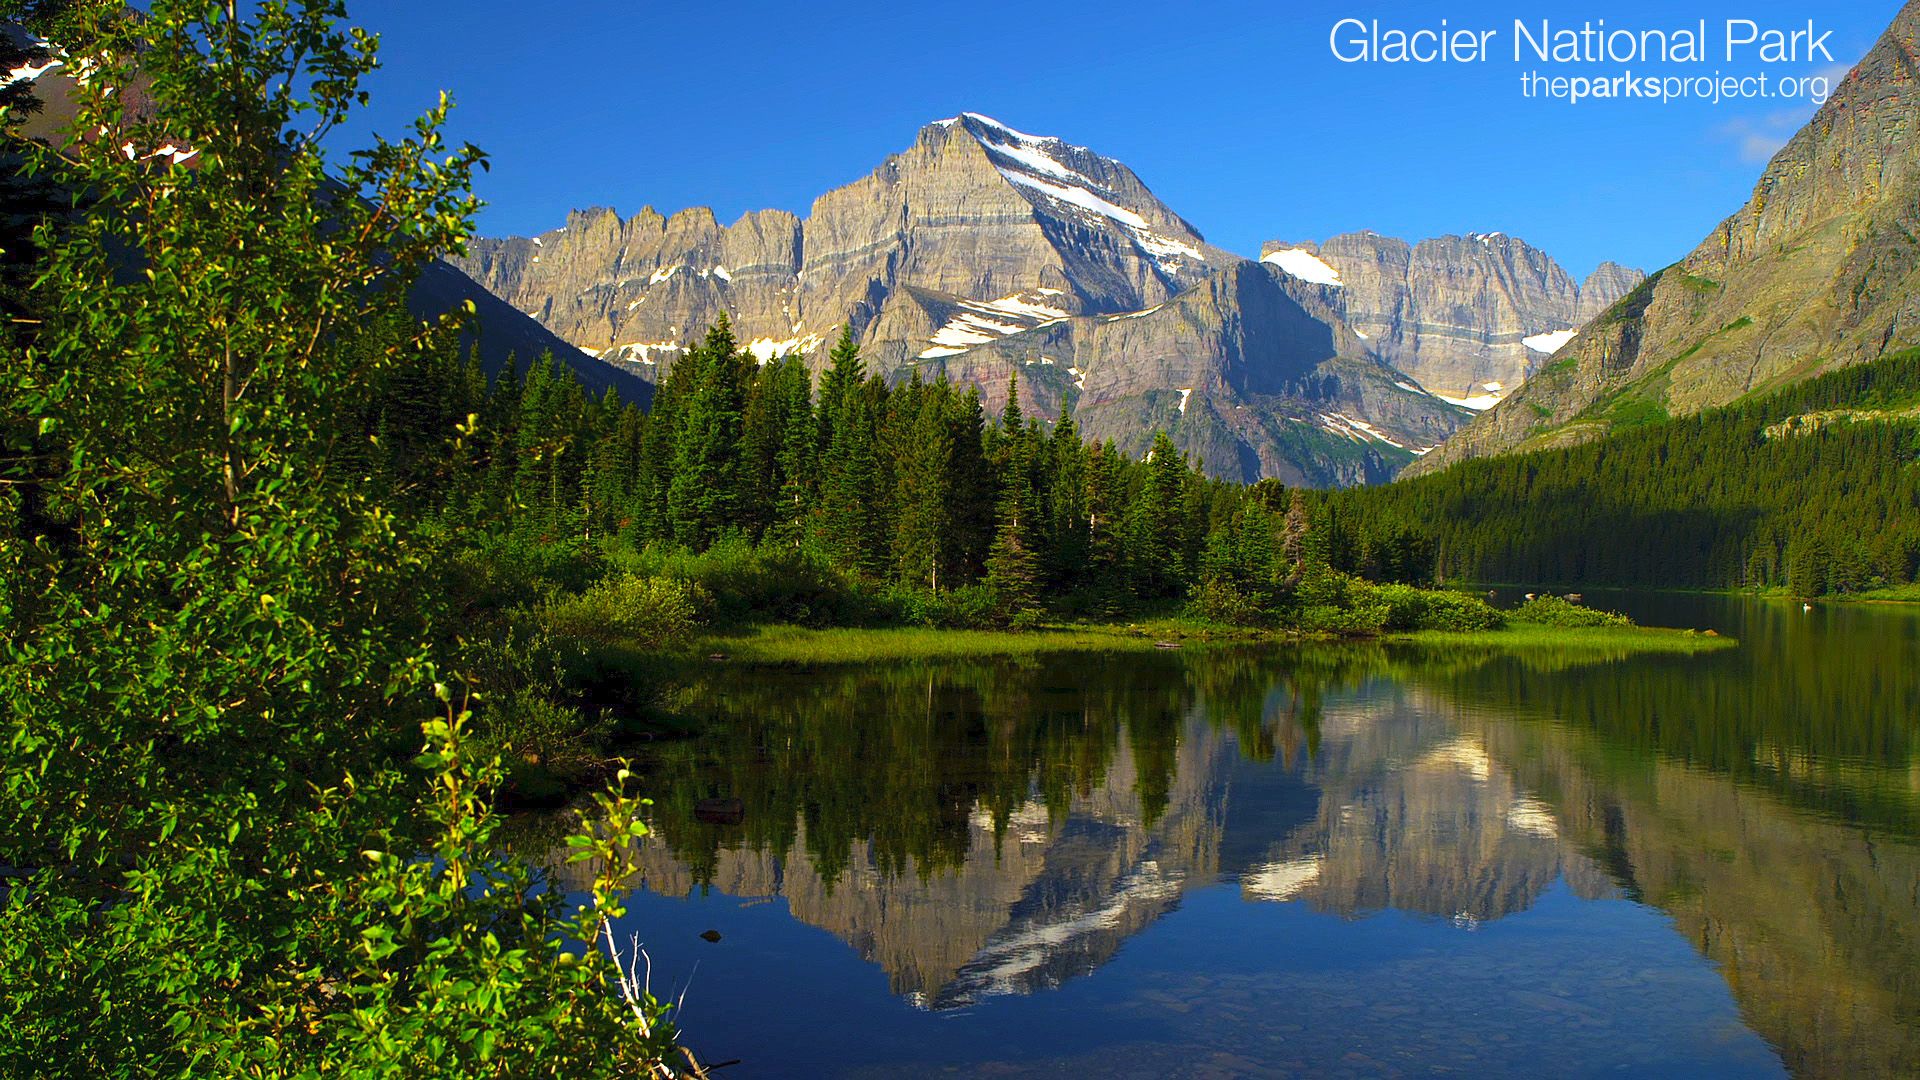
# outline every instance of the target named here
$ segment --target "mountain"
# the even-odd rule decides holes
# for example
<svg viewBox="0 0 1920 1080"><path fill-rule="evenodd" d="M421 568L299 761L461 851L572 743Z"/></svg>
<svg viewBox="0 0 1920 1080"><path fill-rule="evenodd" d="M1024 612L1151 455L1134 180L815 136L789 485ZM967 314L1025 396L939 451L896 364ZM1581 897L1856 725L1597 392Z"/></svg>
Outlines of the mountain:
<svg viewBox="0 0 1920 1080"><path fill-rule="evenodd" d="M1322 244L1273 241L1263 247L1262 260L1307 281L1338 286L1338 314L1385 360L1435 394L1475 410L1490 408L1520 386L1541 362L1586 323L1644 281L1645 274L1607 261L1579 284L1547 254L1521 240L1498 233L1440 237L1415 244L1370 232L1339 235Z"/></svg>
<svg viewBox="0 0 1920 1080"><path fill-rule="evenodd" d="M583 388L596 395L616 387L624 400L646 403L651 398L651 385L631 372L583 353L519 310L503 302L458 269L443 261L434 261L423 269L408 297L408 307L418 318L437 318L468 302L475 306L475 317L462 333L462 349L477 347L488 372L500 371L511 357L522 371L535 358L549 351L572 371ZM64 52L54 50L45 63L8 72L10 79L31 81L38 108L26 116L17 130L25 137L49 143L63 141L76 109L74 81ZM148 115L156 108L143 81L121 91L121 103L130 115ZM170 157L187 168L195 168L199 149L166 145L154 150L148 157ZM0 26L7 39L19 48L32 40L19 27Z"/></svg>
<svg viewBox="0 0 1920 1080"><path fill-rule="evenodd" d="M422 319L437 318L470 301L476 309L472 322L462 331L461 349L478 348L484 369L491 374L502 371L510 361L523 373L533 360L549 352L570 370L582 388L596 397L616 388L622 401L644 405L651 402L653 385L626 368L608 363L573 347L535 320L491 294L454 266L439 260L426 264L408 297L409 310Z"/></svg>
<svg viewBox="0 0 1920 1080"><path fill-rule="evenodd" d="M1920 125L1919 62L1920 0L1905 4L1889 29L1810 121L1769 164L1746 204L1681 261L1635 289L1554 356L1534 380L1417 465L1415 472L1429 472L1466 458L1588 441L1620 428L1703 410L1920 343L1920 164L1912 137Z"/></svg>
<svg viewBox="0 0 1920 1080"><path fill-rule="evenodd" d="M785 211L752 212L724 228L705 207L663 216L649 208L624 221L608 209L577 211L561 229L540 236L481 242L464 265L475 279L575 344L647 366L671 354L725 311L758 355L812 350L849 323L866 347L869 363L890 374L935 348L952 350L1068 315L1134 311L1164 302L1236 259L1211 248L1120 163L1057 140L1029 136L983 117L969 115L926 126L912 146L863 179L819 197L804 221ZM963 321L962 303L988 309Z"/></svg>
<svg viewBox="0 0 1920 1080"><path fill-rule="evenodd" d="M910 147L864 178L819 197L804 219L779 210L751 213L724 227L704 208L663 216L649 208L625 220L606 208L574 212L560 229L535 237L481 241L459 265L482 285L575 345L655 378L723 311L755 355L809 354L817 368L839 327L851 326L870 368L892 381L943 374L981 386L989 410L1000 408L1014 372L1029 411L1051 420L1065 405L1090 436L1109 437L1137 455L1163 427L1214 476L1326 486L1383 481L1465 422L1471 413L1432 395L1387 363L1343 323L1336 292L1212 247L1122 164L1089 150L969 114L926 126Z"/></svg>
<svg viewBox="0 0 1920 1080"><path fill-rule="evenodd" d="M999 391L1009 369L1021 371L1023 398L1040 415L1057 415L1062 401L1071 401L1076 422L1088 438L1110 438L1134 456L1144 453L1155 431L1164 430L1211 473L1249 482L1269 476L1293 485L1327 487L1384 482L1417 454L1439 443L1470 414L1427 393L1378 359L1337 314L1334 290L1297 279L1271 266L1241 261L1161 305L1123 314L1058 318L1036 328L923 363L930 370Z"/></svg>

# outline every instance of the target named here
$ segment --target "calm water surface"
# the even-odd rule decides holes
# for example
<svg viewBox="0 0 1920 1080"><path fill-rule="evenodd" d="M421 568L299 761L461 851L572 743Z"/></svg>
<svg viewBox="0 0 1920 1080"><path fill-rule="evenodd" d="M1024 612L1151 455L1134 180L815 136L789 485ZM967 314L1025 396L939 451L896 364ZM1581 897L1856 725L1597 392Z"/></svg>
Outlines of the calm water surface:
<svg viewBox="0 0 1920 1080"><path fill-rule="evenodd" d="M807 673L721 669L689 699L716 718L709 737L664 749L648 766L661 799L630 921L653 955L655 992L686 993L682 1022L695 1049L734 1076L1008 1076L1863 1076L1920 1074L1920 608L1819 608L1727 598L1592 595L1651 624L1710 628L1741 638L1740 649L1692 659L1365 646L920 664ZM737 817L699 799L739 800Z"/></svg>

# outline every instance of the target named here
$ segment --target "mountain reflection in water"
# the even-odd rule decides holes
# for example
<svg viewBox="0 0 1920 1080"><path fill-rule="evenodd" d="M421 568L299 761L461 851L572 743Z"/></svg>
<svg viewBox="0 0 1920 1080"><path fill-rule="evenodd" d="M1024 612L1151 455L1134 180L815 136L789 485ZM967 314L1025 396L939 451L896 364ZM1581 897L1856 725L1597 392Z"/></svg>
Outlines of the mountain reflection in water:
<svg viewBox="0 0 1920 1080"><path fill-rule="evenodd" d="M1695 598L1679 613L1743 637L1740 651L1693 658L1352 646L900 665L876 670L770 671L687 690L724 721L703 739L664 748L647 765L658 834L642 847L647 890L658 895L783 899L793 922L826 930L884 972L890 993L931 1015L1101 979L1129 942L1206 890L1235 889L1242 906L1295 905L1365 931L1384 912L1425 919L1439 932L1471 932L1528 911L1562 888L1580 913L1634 904L1661 918L1730 990L1741 1019L1798 1075L1905 1075L1920 1067L1920 763L1913 613L1831 613L1810 627L1779 606ZM1551 1024L1596 1011L1552 987L1510 988ZM1740 1074L1777 1070L1751 1052L1707 1048L1700 1060ZM704 798L739 799L746 812L737 824L702 823L693 807ZM1059 1054L1041 1034L1016 1059ZM1838 679L1820 653L1851 669L1873 678ZM1145 985L1112 991L1146 1001L1156 991ZM1419 955L1436 954L1444 982L1446 937ZM1220 934L1249 933L1232 915ZM1315 1072L1328 1061L1286 1059Z"/></svg>

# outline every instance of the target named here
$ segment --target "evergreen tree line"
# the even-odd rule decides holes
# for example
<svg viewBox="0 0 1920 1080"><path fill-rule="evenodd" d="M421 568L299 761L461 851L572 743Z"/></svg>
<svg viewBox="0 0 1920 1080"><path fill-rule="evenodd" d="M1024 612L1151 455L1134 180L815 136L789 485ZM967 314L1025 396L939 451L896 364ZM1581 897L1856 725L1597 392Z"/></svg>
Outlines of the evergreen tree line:
<svg viewBox="0 0 1920 1080"><path fill-rule="evenodd" d="M1338 558L1378 580L1417 581L1427 570L1422 538L1405 530L1330 539L1304 496L1271 482L1247 488L1207 479L1160 433L1143 461L1129 460L1110 442L1086 442L1069 414L1048 427L1022 413L1015 374L1001 415L988 419L977 388L917 376L895 387L868 372L849 334L833 347L817 386L804 359L793 355L762 363L740 347L724 318L670 367L647 411L612 394L593 400L551 356L489 380L476 358L441 353L436 361L401 373L371 409L365 464L426 508L440 507L457 524L554 543L587 541L701 552L725 541L811 554L869 582L933 594L984 587L1002 616L1042 609L1107 614L1185 598L1201 583L1231 584L1271 609L1308 571Z"/></svg>
<svg viewBox="0 0 1920 1080"><path fill-rule="evenodd" d="M1920 578L1920 354L1908 352L1829 374L1763 397L1633 430L1574 448L1466 462L1437 475L1329 495L1323 502L1336 568L1354 569L1377 555L1361 537L1395 535L1418 538L1405 553L1441 580L1556 585L1785 588L1804 597L1907 585Z"/></svg>

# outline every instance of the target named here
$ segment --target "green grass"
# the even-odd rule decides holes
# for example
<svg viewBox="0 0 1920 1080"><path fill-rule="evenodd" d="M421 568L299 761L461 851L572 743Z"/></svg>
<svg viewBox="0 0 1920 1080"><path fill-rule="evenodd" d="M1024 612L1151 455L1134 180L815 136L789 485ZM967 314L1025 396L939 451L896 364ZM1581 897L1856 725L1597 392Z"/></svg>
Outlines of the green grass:
<svg viewBox="0 0 1920 1080"><path fill-rule="evenodd" d="M1870 590L1829 599L1837 599L1843 602L1920 603L1920 583L1909 584Z"/></svg>
<svg viewBox="0 0 1920 1080"><path fill-rule="evenodd" d="M714 654L724 654L728 662L753 665L813 666L994 657L1031 657L1054 652L1154 652L1161 643L1173 643L1185 648L1257 642L1301 641L1301 634L1226 627L1183 618L1165 618L1130 624L1072 624L1021 631L941 630L918 628L860 629L813 629L788 625L773 625L697 639L682 655L685 662L700 664ZM1518 624L1505 629L1480 632L1422 632L1386 635L1383 641L1429 645L1470 645L1512 650L1554 649L1602 652L1612 655L1641 652L1695 654L1736 645L1732 639L1690 631L1633 627L1555 628Z"/></svg>
<svg viewBox="0 0 1920 1080"><path fill-rule="evenodd" d="M1920 582L1843 594L1833 594L1814 598L1811 602L1823 604L1878 603L1920 603ZM1804 599L1795 595L1783 585L1765 589L1749 589L1719 590L1725 594L1755 596L1765 599L1801 603Z"/></svg>
<svg viewBox="0 0 1920 1080"><path fill-rule="evenodd" d="M711 636L697 641L688 651L688 658L698 662L715 653L725 654L730 662L772 665L834 665L924 659L949 659L975 657L1021 657L1063 652L1150 651L1169 636L1123 626L1073 626L1022 631L946 630L919 628L860 629L813 629L788 625L761 626L736 634Z"/></svg>
<svg viewBox="0 0 1920 1080"><path fill-rule="evenodd" d="M1694 655L1738 646L1737 640L1708 632L1628 626L1612 627L1557 628L1526 624L1513 624L1506 628L1491 631L1463 632L1426 631L1388 636L1387 640L1398 643L1453 646L1464 645L1490 646L1513 651L1547 649L1603 651L1609 653L1668 653Z"/></svg>
<svg viewBox="0 0 1920 1080"><path fill-rule="evenodd" d="M1623 430L1662 423L1671 418L1668 408L1659 401L1643 399L1628 399L1616 403L1608 412L1612 430Z"/></svg>

